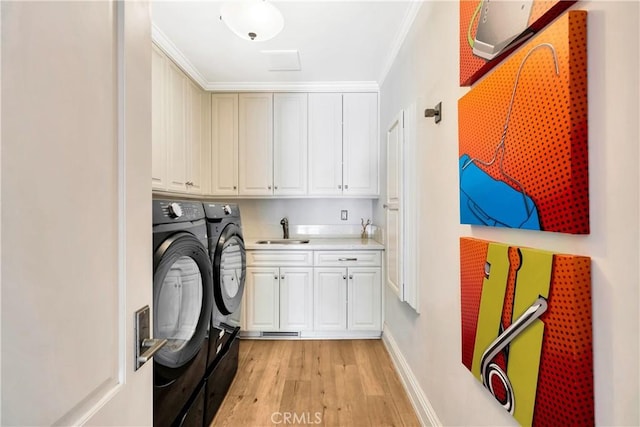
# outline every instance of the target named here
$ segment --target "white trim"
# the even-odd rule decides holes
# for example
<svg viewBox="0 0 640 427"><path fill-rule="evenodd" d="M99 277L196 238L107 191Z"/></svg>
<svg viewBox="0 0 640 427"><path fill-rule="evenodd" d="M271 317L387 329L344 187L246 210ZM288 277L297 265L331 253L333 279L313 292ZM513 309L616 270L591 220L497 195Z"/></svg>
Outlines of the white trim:
<svg viewBox="0 0 640 427"><path fill-rule="evenodd" d="M437 416L431 404L421 388L418 381L392 335L386 323L383 328L382 340L389 353L402 382L422 426L432 426L434 427L443 425Z"/></svg>
<svg viewBox="0 0 640 427"><path fill-rule="evenodd" d="M207 90L208 82L197 69L164 33L154 24L152 24L152 41L183 71L203 89Z"/></svg>
<svg viewBox="0 0 640 427"><path fill-rule="evenodd" d="M279 91L292 92L379 92L379 85L374 81L331 81L325 82L319 81L317 82L240 82L218 83L209 83L204 86L204 90L215 92L275 92Z"/></svg>
<svg viewBox="0 0 640 427"><path fill-rule="evenodd" d="M408 34L419 11L423 4L423 1L418 1L414 0L409 7L401 24L385 62L379 77L378 80L378 86L382 86L399 52L402 45Z"/></svg>

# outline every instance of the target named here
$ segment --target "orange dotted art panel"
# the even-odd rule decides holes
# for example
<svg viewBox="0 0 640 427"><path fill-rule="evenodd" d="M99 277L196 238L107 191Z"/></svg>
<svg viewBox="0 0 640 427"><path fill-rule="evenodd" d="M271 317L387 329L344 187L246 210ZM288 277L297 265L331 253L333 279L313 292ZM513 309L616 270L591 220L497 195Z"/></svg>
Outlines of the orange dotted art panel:
<svg viewBox="0 0 640 427"><path fill-rule="evenodd" d="M548 1L528 0L460 0L460 86L470 86L507 56L518 46L533 34L543 28L575 2L575 0Z"/></svg>
<svg viewBox="0 0 640 427"><path fill-rule="evenodd" d="M521 425L548 426L594 426L592 328L590 258L512 246L471 238L460 238L462 348L462 363Z"/></svg>
<svg viewBox="0 0 640 427"><path fill-rule="evenodd" d="M531 39L514 54L469 91L458 103L460 198L460 217L463 224L481 225L549 231L577 234L589 234L588 165L586 11L569 11Z"/></svg>

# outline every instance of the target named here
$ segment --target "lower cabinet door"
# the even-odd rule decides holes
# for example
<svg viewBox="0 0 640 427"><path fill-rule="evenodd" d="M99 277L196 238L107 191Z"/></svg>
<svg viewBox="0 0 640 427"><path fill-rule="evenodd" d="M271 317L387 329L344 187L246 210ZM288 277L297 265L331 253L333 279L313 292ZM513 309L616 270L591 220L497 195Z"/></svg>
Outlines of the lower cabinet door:
<svg viewBox="0 0 640 427"><path fill-rule="evenodd" d="M348 270L348 328L351 330L381 330L381 277L380 268L356 267L350 267Z"/></svg>
<svg viewBox="0 0 640 427"><path fill-rule="evenodd" d="M275 331L279 330L279 268L259 267L248 267L246 272L245 293L245 305L246 311L245 315L246 329L250 331Z"/></svg>
<svg viewBox="0 0 640 427"><path fill-rule="evenodd" d="M285 331L296 331L311 330L313 327L313 268L280 268L280 330Z"/></svg>
<svg viewBox="0 0 640 427"><path fill-rule="evenodd" d="M337 330L346 330L347 326L347 312L346 308L347 298L347 268L314 268L314 330L320 331Z"/></svg>

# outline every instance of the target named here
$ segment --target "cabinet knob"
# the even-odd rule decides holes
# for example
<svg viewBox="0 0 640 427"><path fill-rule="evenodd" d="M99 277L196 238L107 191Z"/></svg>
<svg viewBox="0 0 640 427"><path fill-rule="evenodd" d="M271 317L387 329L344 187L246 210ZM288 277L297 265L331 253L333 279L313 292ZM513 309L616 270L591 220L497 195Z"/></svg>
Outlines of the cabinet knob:
<svg viewBox="0 0 640 427"><path fill-rule="evenodd" d="M274 276L274 280L278 280L278 276Z"/></svg>
<svg viewBox="0 0 640 427"><path fill-rule="evenodd" d="M274 189L277 190L278 188L278 186L274 186Z"/></svg>
<svg viewBox="0 0 640 427"><path fill-rule="evenodd" d="M284 280L285 278L285 277L283 274L281 277L281 280Z"/></svg>
<svg viewBox="0 0 640 427"><path fill-rule="evenodd" d="M353 275L349 275L349 279L352 280L353 279Z"/></svg>
<svg viewBox="0 0 640 427"><path fill-rule="evenodd" d="M348 189L348 185L344 185L344 189Z"/></svg>
<svg viewBox="0 0 640 427"><path fill-rule="evenodd" d="M236 190L237 188L238 187L234 185L233 188L233 190Z"/></svg>
<svg viewBox="0 0 640 427"><path fill-rule="evenodd" d="M342 189L342 185L338 185L338 189Z"/></svg>
<svg viewBox="0 0 640 427"><path fill-rule="evenodd" d="M269 184L268 189L271 190L271 186Z"/></svg>
<svg viewBox="0 0 640 427"><path fill-rule="evenodd" d="M343 275L343 279L346 280L347 278L347 276L345 275Z"/></svg>

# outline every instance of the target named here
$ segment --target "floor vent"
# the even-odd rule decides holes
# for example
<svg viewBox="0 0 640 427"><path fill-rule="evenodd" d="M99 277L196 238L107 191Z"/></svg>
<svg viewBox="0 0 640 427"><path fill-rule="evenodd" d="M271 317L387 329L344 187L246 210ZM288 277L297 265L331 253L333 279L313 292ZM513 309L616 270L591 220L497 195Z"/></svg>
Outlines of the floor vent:
<svg viewBox="0 0 640 427"><path fill-rule="evenodd" d="M299 337L300 333L298 332L286 332L274 331L272 332L261 332L261 337Z"/></svg>

